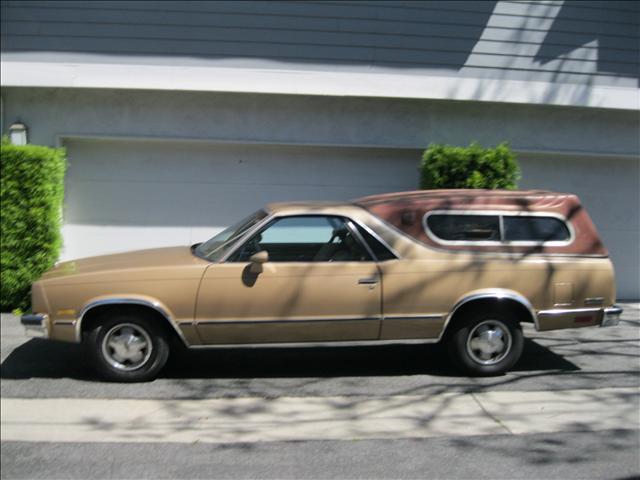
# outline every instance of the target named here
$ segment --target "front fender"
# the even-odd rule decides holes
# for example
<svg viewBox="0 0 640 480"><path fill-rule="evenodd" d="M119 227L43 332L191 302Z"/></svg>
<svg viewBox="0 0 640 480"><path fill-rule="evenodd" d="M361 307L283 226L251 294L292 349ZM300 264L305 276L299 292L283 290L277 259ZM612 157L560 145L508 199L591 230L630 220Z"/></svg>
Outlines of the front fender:
<svg viewBox="0 0 640 480"><path fill-rule="evenodd" d="M135 294L129 294L127 295L106 295L95 297L90 300L82 307L78 316L75 322L74 337L77 343L82 342L82 323L87 314L93 309L101 306L110 305L140 305L152 309L157 312L166 319L187 347L188 343L185 338L183 333L176 323L172 312L164 303L157 299L150 296Z"/></svg>

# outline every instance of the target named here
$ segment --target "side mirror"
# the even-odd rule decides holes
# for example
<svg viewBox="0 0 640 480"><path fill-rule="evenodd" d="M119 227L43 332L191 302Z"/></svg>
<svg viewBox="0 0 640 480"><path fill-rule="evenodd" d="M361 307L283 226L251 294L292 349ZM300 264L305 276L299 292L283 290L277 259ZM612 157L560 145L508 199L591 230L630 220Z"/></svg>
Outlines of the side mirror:
<svg viewBox="0 0 640 480"><path fill-rule="evenodd" d="M269 261L269 256L267 251L263 250L254 254L250 257L250 271L253 273L261 273L263 269L261 265Z"/></svg>

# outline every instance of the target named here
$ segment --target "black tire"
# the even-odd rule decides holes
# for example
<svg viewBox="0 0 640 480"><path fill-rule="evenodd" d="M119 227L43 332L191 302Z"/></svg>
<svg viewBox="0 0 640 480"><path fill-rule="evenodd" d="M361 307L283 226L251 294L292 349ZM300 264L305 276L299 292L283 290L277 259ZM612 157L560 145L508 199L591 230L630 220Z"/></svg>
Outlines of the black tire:
<svg viewBox="0 0 640 480"><path fill-rule="evenodd" d="M505 312L488 312L475 316L466 318L457 325L448 339L448 352L451 358L458 367L466 373L475 376L490 376L503 374L515 365L523 352L523 335L519 323Z"/></svg>
<svg viewBox="0 0 640 480"><path fill-rule="evenodd" d="M122 312L111 314L93 328L86 337L86 345L93 362L94 366L100 375L107 380L119 382L143 382L153 380L158 374L167 362L170 350L168 337L165 331L154 320L142 315ZM109 345L115 345L117 349Z"/></svg>

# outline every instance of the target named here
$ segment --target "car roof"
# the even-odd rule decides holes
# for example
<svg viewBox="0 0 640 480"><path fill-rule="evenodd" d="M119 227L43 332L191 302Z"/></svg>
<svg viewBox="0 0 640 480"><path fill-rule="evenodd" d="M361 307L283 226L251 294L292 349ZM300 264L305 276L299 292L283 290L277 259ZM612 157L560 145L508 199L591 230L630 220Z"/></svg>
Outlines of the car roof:
<svg viewBox="0 0 640 480"><path fill-rule="evenodd" d="M354 203L366 207L386 203L390 204L408 201L412 203L430 202L444 200L466 204L471 200L476 200L481 199L486 201L495 199L503 203L516 203L520 199L535 200L549 198L564 198L572 196L571 194L554 192L546 190L495 190L473 189L438 189L434 190L422 190L388 193L362 197L354 200Z"/></svg>
<svg viewBox="0 0 640 480"><path fill-rule="evenodd" d="M327 209L359 206L367 209L373 206L386 204L391 205L399 203L411 202L412 204L431 203L435 201L446 200L450 206L454 204L467 204L471 202L481 200L481 204L494 199L503 204L520 204L523 199L528 203L537 203L536 200L547 199L565 199L574 196L570 194L554 192L545 190L493 190L471 189L438 189L436 190L425 190L405 191L379 194L362 197L349 201L338 202L334 201L306 201L276 202L267 204L265 210L272 212L279 212L307 210L311 211L315 210L322 211Z"/></svg>
<svg viewBox="0 0 640 480"><path fill-rule="evenodd" d="M295 201L291 202L278 202L270 203L265 206L265 210L274 213L279 213L289 211L296 211L307 210L311 212L315 210L320 211L324 211L327 209L347 207L352 207L355 205L350 202L302 201Z"/></svg>

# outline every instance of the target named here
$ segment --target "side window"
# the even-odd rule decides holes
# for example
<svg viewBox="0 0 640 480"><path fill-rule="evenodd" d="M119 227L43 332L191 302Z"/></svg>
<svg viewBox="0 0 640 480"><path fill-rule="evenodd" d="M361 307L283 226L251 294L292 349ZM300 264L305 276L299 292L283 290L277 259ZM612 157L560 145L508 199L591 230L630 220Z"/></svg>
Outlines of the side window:
<svg viewBox="0 0 640 480"><path fill-rule="evenodd" d="M566 242L571 240L571 234L566 222L555 217L529 214L500 213L481 215L470 213L442 213L438 212L426 216L425 229L428 234L443 242L459 242L470 245L491 242L495 245L510 243L526 242L532 244L541 245L551 242Z"/></svg>
<svg viewBox="0 0 640 480"><path fill-rule="evenodd" d="M433 214L427 217L427 227L438 239L446 241L469 241L473 242L484 241L501 241L499 215L478 215L456 214Z"/></svg>
<svg viewBox="0 0 640 480"><path fill-rule="evenodd" d="M352 221L355 225L361 235L365 241L369 246L378 261L383 261L397 258L387 247L364 228Z"/></svg>
<svg viewBox="0 0 640 480"><path fill-rule="evenodd" d="M248 261L251 256L260 251L268 251L270 262L321 262L344 261L367 261L371 260L365 249L351 233L348 228L344 219L333 216L293 216L277 219L247 241L232 257L229 261L241 262Z"/></svg>
<svg viewBox="0 0 640 480"><path fill-rule="evenodd" d="M504 228L504 240L508 242L513 241L529 241L538 242L561 241L566 241L570 239L570 233L565 223L559 219L553 217L531 216L503 216Z"/></svg>

